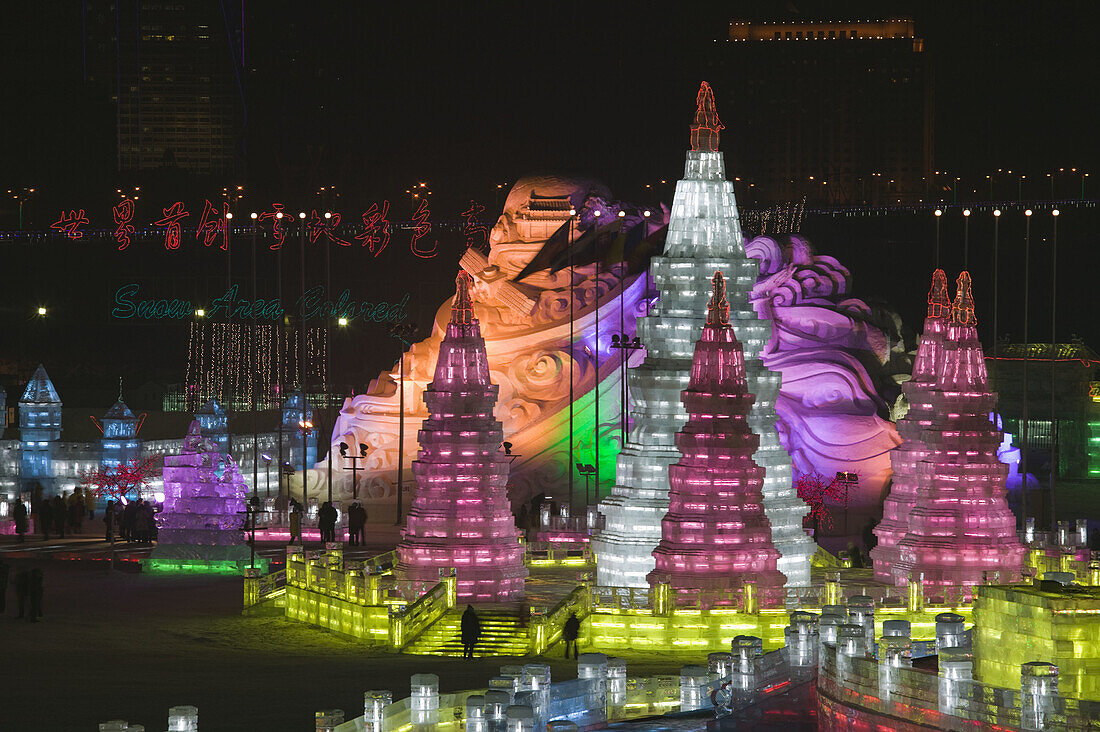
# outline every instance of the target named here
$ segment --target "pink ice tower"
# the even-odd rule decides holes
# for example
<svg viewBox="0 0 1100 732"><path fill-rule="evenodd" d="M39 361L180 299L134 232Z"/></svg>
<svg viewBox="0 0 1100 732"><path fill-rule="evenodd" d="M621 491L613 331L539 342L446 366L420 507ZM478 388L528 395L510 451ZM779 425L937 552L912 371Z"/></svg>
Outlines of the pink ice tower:
<svg viewBox="0 0 1100 732"><path fill-rule="evenodd" d="M911 379L901 386L909 404L909 411L895 425L904 442L889 453L893 473L889 495L884 501L882 521L873 529L879 543L871 552L876 580L893 582L892 569L898 560L897 544L904 536L908 527L909 514L916 501L919 463L930 454L921 439L921 432L931 425L934 412L931 396L937 385L936 363L941 357L952 305L947 286L946 275L942 269L936 269L933 275L923 333L920 340Z"/></svg>
<svg viewBox="0 0 1100 732"><path fill-rule="evenodd" d="M1004 436L987 417L995 408L998 396L989 389L983 350L976 334L976 319L969 272L959 274L956 295L941 352L936 361L937 386L930 392L931 422L920 434L929 454L918 465L917 495L909 514L907 534L897 543L898 558L891 571L895 584L903 584L909 576L922 577L925 584L971 586L983 582L983 572L1001 582L1019 581L1025 549L1016 537L1015 520L1005 500L1008 466L998 460L996 452Z"/></svg>
<svg viewBox="0 0 1100 732"><path fill-rule="evenodd" d="M678 597L686 599L698 591L739 590L747 579L756 584L761 606L782 603L786 578L776 567L780 554L772 543L771 525L763 509L763 486L765 471L752 457L759 445L760 436L752 432L747 419L755 399L747 390L743 348L730 325L724 276L715 272L705 327L695 346L688 388L680 392L689 419L674 439L682 457L669 467L670 507L662 522L662 539L653 553L657 567L647 576L651 585L668 581Z"/></svg>
<svg viewBox="0 0 1100 732"><path fill-rule="evenodd" d="M465 601L492 602L522 598L527 570L506 491L510 463L501 448L503 436L501 423L493 417L499 388L490 381L485 345L470 297L471 276L460 270L450 320L441 343L433 379L423 394L429 413L418 434L420 449L412 466L417 488L398 550L397 576L428 589L439 581L441 569L456 569L458 597Z"/></svg>

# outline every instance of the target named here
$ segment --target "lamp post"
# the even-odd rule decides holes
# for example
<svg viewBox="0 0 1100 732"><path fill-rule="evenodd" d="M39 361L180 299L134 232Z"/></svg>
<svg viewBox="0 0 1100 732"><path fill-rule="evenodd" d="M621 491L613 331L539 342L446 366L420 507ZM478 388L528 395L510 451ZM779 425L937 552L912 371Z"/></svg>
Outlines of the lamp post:
<svg viewBox="0 0 1100 732"><path fill-rule="evenodd" d="M572 461L574 432L574 356L573 352L574 342L574 271L573 260L577 213L576 208L571 208L569 212L570 216L569 269L569 317L570 325L568 351L569 357L569 439L567 461ZM574 479L572 470L570 470L568 483L570 512L572 510L574 495Z"/></svg>
<svg viewBox="0 0 1100 732"><path fill-rule="evenodd" d="M610 348L620 350L621 362L620 366L621 372L621 431L622 435L621 444L625 446L628 429L627 411L628 399L627 365L630 352L643 348L639 337L635 336L631 340L625 333L612 335Z"/></svg>
<svg viewBox="0 0 1100 732"><path fill-rule="evenodd" d="M937 207L934 211L936 229L935 240L934 264L936 269L939 269L940 253L940 224L943 211Z"/></svg>
<svg viewBox="0 0 1100 732"><path fill-rule="evenodd" d="M262 458L265 463L265 473L266 479L265 496L265 500L270 498L270 465L272 461L272 456L265 453L261 455Z"/></svg>
<svg viewBox="0 0 1100 732"><path fill-rule="evenodd" d="M993 298L994 302L993 313L993 349L994 359L996 360L999 354L998 308L999 304L998 294L999 290L999 270L998 257L999 235L999 223L1001 212L998 208L993 211L994 222L993 263Z"/></svg>
<svg viewBox="0 0 1100 732"><path fill-rule="evenodd" d="M593 465L576 462L577 471L585 478L586 494L585 492L586 499L585 508L591 503L590 492L591 479L597 474L597 468Z"/></svg>
<svg viewBox="0 0 1100 732"><path fill-rule="evenodd" d="M963 210L964 222L964 270L968 270L969 233L969 223L971 211L968 208Z"/></svg>
<svg viewBox="0 0 1100 732"><path fill-rule="evenodd" d="M357 472L361 470L365 470L365 468L358 466L358 460L367 458L370 448L365 443L359 443L360 455L348 455L346 451L350 448L346 443L341 441L339 445L341 458L352 461L352 466L349 468L345 466L343 470L351 470L353 474L353 498L357 498Z"/></svg>
<svg viewBox="0 0 1100 732"><path fill-rule="evenodd" d="M404 385L405 374L404 367L404 352L411 344L410 340L417 330L416 325L409 323L395 323L390 329L390 335L398 340L401 344L401 351L399 355L399 419L398 472L396 504L396 518L395 525L400 525L402 512L404 445L405 392Z"/></svg>
<svg viewBox="0 0 1100 732"><path fill-rule="evenodd" d="M306 237L305 212L299 212L300 254L300 302L299 341L299 386L302 403L299 425L302 436L302 447L303 511L308 504L307 489L307 473L308 469L307 452L307 437L312 431L312 422L306 419L306 383L305 378L306 348L305 281L305 253Z"/></svg>

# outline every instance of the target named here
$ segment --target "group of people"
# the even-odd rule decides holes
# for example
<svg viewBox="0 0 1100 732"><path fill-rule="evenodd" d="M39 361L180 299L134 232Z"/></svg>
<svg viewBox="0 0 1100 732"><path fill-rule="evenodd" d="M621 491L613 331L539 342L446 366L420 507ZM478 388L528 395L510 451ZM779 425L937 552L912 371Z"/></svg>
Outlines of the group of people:
<svg viewBox="0 0 1100 732"><path fill-rule="evenodd" d="M339 517L339 512L332 502L326 501L318 509L317 522L321 542L337 542L337 524ZM348 509L347 517L348 521L348 542L354 546L362 545L364 541L364 528L368 518L367 513L361 502L355 500ZM302 509L300 503L291 498L286 502L289 509L289 518L290 540L293 543L302 539Z"/></svg>
<svg viewBox="0 0 1100 732"><path fill-rule="evenodd" d="M42 496L42 489L39 485L33 492L30 516L22 500L16 499L11 511L19 542L25 541L26 534L31 533L31 519L33 519L34 533L40 533L44 540L50 540L51 531L56 538L65 538L66 534L82 533L85 517L94 518L95 495L78 487L67 498L57 494L51 498Z"/></svg>
<svg viewBox="0 0 1100 732"><path fill-rule="evenodd" d="M113 521L104 521L111 527L117 524L119 531L119 537L126 542L145 544L152 543L156 538L155 505L140 498L135 501L130 501L120 511L113 501L108 503L108 511L114 514ZM108 542L112 538L108 533Z"/></svg>
<svg viewBox="0 0 1100 732"><path fill-rule="evenodd" d="M44 577L43 571L39 568L22 568L15 575L13 584L15 588L18 612L16 617L20 619L25 617L31 622L38 622L42 614L43 583ZM10 567L0 560L0 614L6 612L7 587L9 582Z"/></svg>

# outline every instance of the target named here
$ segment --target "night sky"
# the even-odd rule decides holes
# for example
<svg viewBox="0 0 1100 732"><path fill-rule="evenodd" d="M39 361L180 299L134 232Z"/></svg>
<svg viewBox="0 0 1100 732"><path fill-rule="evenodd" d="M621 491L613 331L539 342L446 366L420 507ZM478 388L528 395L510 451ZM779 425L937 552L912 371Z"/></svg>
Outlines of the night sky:
<svg viewBox="0 0 1100 732"><path fill-rule="evenodd" d="M430 3L256 2L246 4L243 100L249 122L241 142L248 171L232 180L115 172L113 107L102 88L85 84L80 3L48 0L7 6L0 36L0 69L8 102L0 136L0 188L36 186L39 194L25 206L28 228L46 229L61 207L86 206L108 215L116 185L145 185L152 200L191 197L237 182L246 186L245 209L284 199L297 211L319 185L338 185L344 201L393 200L398 219L411 213L404 190L418 180L431 182L434 218L453 219L471 197L484 203L491 221L503 199L497 186L534 172L578 173L603 179L621 198L652 205L644 184L679 177L696 90L733 17L828 19L913 15L935 67L935 166L979 179L997 167L1039 174L1058 167L1097 170L1096 116L1091 99L1095 78L1095 11L1091 2L760 2L693 4L646 2L551 6L538 3ZM223 263L203 252L165 260L162 253L94 253L8 240L0 243L0 260L11 275L0 334L0 359L59 357L43 341L65 342L94 362L106 344L123 353L139 348L149 333L139 328L120 330L106 318L106 297L119 283L155 277L158 266L186 270L197 291L215 293L224 281ZM817 246L852 267L858 295L891 301L913 327L921 303L898 302L924 290L930 226L868 234L865 225L850 237L829 233ZM412 268L408 257L368 263L344 256L332 265L357 288L384 298L412 290L422 324L448 293L459 249ZM60 311L47 330L27 323L31 299L60 301L70 308L74 292L104 317L68 322ZM1093 262L1095 213L1088 222L1064 220L1068 262ZM347 379L364 381L393 359L374 350L337 354ZM1073 305L1067 328L1100 347L1089 298ZM182 366L143 357L141 367L162 380L182 379ZM1067 286L1067 302L1082 295L1087 267L1062 265L1078 286ZM881 247L862 246L876 236L893 242L889 262L867 263ZM15 230L18 218L8 199L0 208L0 230ZM890 268L916 248L914 281ZM722 116L738 115L737 99L717 99ZM227 13L240 14L240 2L226 2ZM220 16L224 4L213 1L210 12ZM367 337L390 340L376 328ZM907 283L896 290L888 283L895 278ZM738 161L726 160L732 177Z"/></svg>

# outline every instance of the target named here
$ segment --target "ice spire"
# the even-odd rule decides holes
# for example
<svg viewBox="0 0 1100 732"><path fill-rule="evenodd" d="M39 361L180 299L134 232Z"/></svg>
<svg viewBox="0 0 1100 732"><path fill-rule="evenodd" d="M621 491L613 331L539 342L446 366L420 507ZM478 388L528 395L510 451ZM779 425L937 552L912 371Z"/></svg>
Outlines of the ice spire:
<svg viewBox="0 0 1100 732"><path fill-rule="evenodd" d="M651 273L661 299L646 317L638 319L638 336L646 348L646 360L627 375L633 399L633 427L619 456L613 492L599 506L606 525L591 541L597 557L597 582L602 585L644 587L654 563L653 551L662 537L662 518L669 509L669 466L681 459L675 437L689 417L677 394L688 387L697 335L707 322L707 303L713 292L711 277L719 269L727 278L728 321L743 347L747 390L756 396L746 420L761 442L752 459L764 470L764 510L771 523L772 543L782 555L778 567L792 586L808 585L813 544L802 528L802 518L808 511L792 484L790 456L781 444L776 427L775 404L782 376L765 368L759 356L771 337L771 322L758 318L749 297L759 274L759 262L746 256L732 182L726 176L722 153L717 151L720 123L716 114L713 92L705 82L700 87L683 178L677 183L664 253L652 260Z"/></svg>
<svg viewBox="0 0 1100 732"><path fill-rule="evenodd" d="M457 573L457 596L465 601L504 601L522 598L527 572L506 490L510 463L502 451L503 428L493 415L499 387L491 383L484 342L470 296L471 275L459 271L449 324L441 343L433 379L423 394L429 414L418 434L420 449L412 467L416 482L416 492L398 549L397 575L426 591L439 582L440 570L454 568Z"/></svg>
<svg viewBox="0 0 1100 732"><path fill-rule="evenodd" d="M909 513L907 531L897 546L898 560L891 570L895 584L902 585L910 576L923 575L926 585L971 587L983 581L983 572L997 573L1001 583L1018 581L1025 551L1016 536L1015 519L1005 500L1007 468L996 456L1004 434L989 420L989 413L995 410L997 395L989 390L983 352L975 330L976 319L969 272L962 272L958 279L958 288L941 356L936 361L936 388L930 392L930 424L922 430L921 438L929 453L918 465L918 480L914 506Z"/></svg>
<svg viewBox="0 0 1100 732"><path fill-rule="evenodd" d="M732 592L740 591L746 580L757 584L765 606L782 602L786 578L776 569L780 554L772 544L770 523L764 512L762 489L765 472L752 458L760 439L752 432L747 418L755 398L746 389L743 349L729 323L724 277L717 271L712 279L712 292L706 324L695 346L689 385L680 395L689 419L675 437L681 458L669 467L670 507L662 522L662 538L654 552L655 568L648 576L650 584L669 583L679 602L706 607L712 604L732 604Z"/></svg>
<svg viewBox="0 0 1100 732"><path fill-rule="evenodd" d="M889 453L893 472L889 493L884 501L882 521L873 530L879 541L871 553L876 580L894 582L892 571L898 560L897 545L907 531L910 513L917 499L918 466L930 453L921 439L922 430L930 426L934 412L931 395L937 387L936 366L943 350L946 330L952 307L945 273L941 268L933 272L930 290L927 297L928 308L923 333L920 340L911 378L901 386L909 406L908 412L895 424L899 434L904 441Z"/></svg>
<svg viewBox="0 0 1100 732"><path fill-rule="evenodd" d="M724 129L717 115L714 95L708 83L703 81L697 94L697 108L691 128L691 150L697 152L717 152L719 147L719 140L720 130Z"/></svg>

